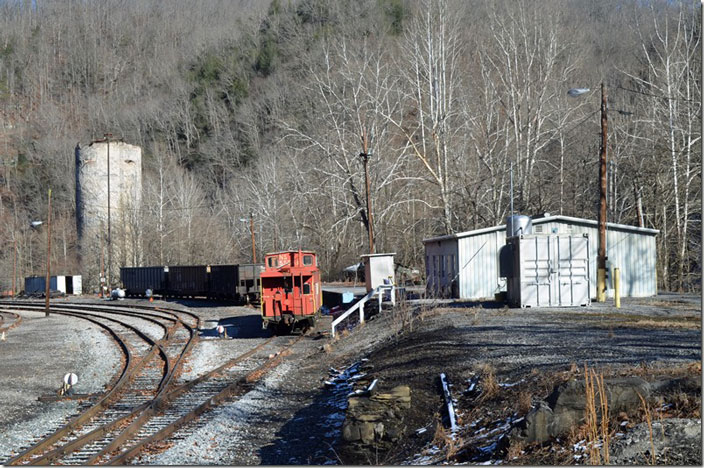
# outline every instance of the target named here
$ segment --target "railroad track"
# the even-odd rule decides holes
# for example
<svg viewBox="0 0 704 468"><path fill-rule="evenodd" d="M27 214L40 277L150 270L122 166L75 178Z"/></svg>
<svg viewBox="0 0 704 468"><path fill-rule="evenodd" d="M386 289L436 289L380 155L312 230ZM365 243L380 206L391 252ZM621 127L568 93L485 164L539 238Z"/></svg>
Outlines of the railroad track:
<svg viewBox="0 0 704 468"><path fill-rule="evenodd" d="M13 328L17 327L22 321L22 317L18 314L12 312L6 311L0 311L0 333L9 331Z"/></svg>
<svg viewBox="0 0 704 468"><path fill-rule="evenodd" d="M186 311L145 306L109 306L57 305L52 307L52 313L75 316L92 322L106 329L119 344L125 357L123 369L113 380L112 388L99 401L53 433L47 434L12 458L3 463L8 464L120 464L137 455L147 446L166 439L180 429L187 428L205 412L226 399L243 394L272 368L279 364L303 336L295 338L273 337L196 379L178 384L174 378L195 341L200 322L197 316ZM131 319L149 322L163 328L163 337L156 340L127 322ZM33 310L42 310L43 305L23 302L13 306ZM242 370L242 364L246 364L251 371Z"/></svg>

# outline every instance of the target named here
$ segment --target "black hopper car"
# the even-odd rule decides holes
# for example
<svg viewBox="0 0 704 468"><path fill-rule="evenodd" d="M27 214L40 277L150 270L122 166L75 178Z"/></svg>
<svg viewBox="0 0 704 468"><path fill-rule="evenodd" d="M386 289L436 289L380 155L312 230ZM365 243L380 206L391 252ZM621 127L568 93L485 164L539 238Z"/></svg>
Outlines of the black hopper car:
<svg viewBox="0 0 704 468"><path fill-rule="evenodd" d="M241 303L256 302L260 299L260 275L264 268L263 264L240 264L232 265L167 266L137 267L121 267L120 272L120 278L127 297L146 297L147 290L151 290L153 295L165 297L222 299L233 300Z"/></svg>

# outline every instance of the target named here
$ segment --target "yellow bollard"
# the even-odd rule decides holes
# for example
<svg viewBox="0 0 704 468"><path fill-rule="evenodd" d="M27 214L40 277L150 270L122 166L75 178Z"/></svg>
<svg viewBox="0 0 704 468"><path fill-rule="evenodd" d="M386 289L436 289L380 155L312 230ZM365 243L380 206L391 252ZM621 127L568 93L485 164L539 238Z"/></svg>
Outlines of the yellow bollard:
<svg viewBox="0 0 704 468"><path fill-rule="evenodd" d="M615 267L614 272L614 288L615 306L616 308L620 308L620 269Z"/></svg>

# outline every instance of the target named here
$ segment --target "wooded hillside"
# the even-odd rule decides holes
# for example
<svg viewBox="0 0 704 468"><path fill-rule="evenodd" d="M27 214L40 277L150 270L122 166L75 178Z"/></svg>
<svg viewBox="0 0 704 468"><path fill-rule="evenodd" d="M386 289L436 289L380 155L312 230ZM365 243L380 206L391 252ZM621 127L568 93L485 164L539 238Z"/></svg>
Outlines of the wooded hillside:
<svg viewBox="0 0 704 468"><path fill-rule="evenodd" d="M609 221L658 229L658 281L661 289L699 289L701 278L701 6L699 2L600 0L585 1L301 0L248 1L128 0L79 1L16 0L0 2L0 234L0 290L11 289L13 241L17 240L18 277L44 272L46 235L27 228L30 220L46 219L46 188L53 188L53 271L58 274L77 274L76 254L74 149L108 133L144 148L144 195L132 221L142 239L142 264L244 263L252 259L248 217L253 214L259 252L300 247L317 251L326 277L332 278L368 251L362 135L367 135L376 251L396 251L398 263L424 269L422 238L501 224L510 211L510 169L513 165L515 212L531 215L549 213L597 219L599 197L600 83L605 83L608 97ZM569 88L591 88L587 94L571 99Z"/></svg>

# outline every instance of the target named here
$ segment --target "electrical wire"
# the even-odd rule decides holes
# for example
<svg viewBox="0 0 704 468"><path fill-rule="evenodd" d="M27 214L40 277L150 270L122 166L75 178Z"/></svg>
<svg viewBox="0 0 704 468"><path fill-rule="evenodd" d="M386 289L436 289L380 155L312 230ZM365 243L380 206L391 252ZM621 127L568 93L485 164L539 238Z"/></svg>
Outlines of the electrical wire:
<svg viewBox="0 0 704 468"><path fill-rule="evenodd" d="M616 88L633 93L666 100L672 100L676 101L689 102L693 103L699 101L688 99L678 98L663 96L661 96L646 92L627 88L620 86L616 86Z"/></svg>

